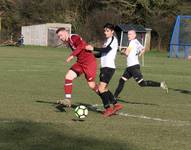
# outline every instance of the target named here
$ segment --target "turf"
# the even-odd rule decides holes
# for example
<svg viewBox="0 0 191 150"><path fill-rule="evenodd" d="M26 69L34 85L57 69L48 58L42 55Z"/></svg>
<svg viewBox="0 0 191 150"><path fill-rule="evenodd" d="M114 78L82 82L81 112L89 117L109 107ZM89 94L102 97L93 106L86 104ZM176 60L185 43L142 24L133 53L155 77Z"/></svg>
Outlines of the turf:
<svg viewBox="0 0 191 150"><path fill-rule="evenodd" d="M133 79L129 80L121 94L121 98L119 102L123 104L124 108L121 112L126 115L116 115L109 118L104 118L101 114L90 107L88 116L84 121L79 121L74 114L74 109L65 108L61 109L56 108L55 101L63 97L63 80L65 74L75 60L66 65L64 62L70 51L66 49L59 49L40 47L0 47L0 150L62 150L66 149L75 150L168 150L191 150L191 145L190 141L191 137L191 76L190 62L183 59L168 59L166 53L150 52L145 54L145 65L142 70L145 79L160 81L164 80L168 83L169 89L168 95L160 88L140 88ZM74 108L81 103L88 106L95 104L99 104L98 109L102 109L100 98L89 89L83 76L74 81L73 100ZM119 79L126 65L125 58L118 54L116 62L117 69L109 87L114 92Z"/></svg>

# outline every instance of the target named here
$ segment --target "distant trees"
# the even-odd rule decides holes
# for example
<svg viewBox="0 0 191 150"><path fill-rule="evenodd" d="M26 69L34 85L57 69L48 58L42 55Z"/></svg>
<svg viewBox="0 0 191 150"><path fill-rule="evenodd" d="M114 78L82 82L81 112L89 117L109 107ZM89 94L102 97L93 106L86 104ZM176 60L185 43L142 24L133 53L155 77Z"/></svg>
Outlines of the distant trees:
<svg viewBox="0 0 191 150"><path fill-rule="evenodd" d="M3 34L5 38L12 33L16 33L20 31L21 26L35 24L53 22L63 22L72 24L73 32L77 32L81 34L88 40L99 40L102 36L102 30L103 24L107 22L118 23L133 23L142 24L146 26L151 28L157 37L157 47L160 51L163 47L167 47L167 43L164 42L169 40L169 35L176 15L178 11L177 7L179 4L179 0L99 0L34 0L0 0L0 11L2 15L2 20Z"/></svg>
<svg viewBox="0 0 191 150"><path fill-rule="evenodd" d="M145 13L141 16L143 17L145 21L145 25L152 28L153 32L156 32L157 36L157 49L160 50L164 49L164 48L168 47L168 45L172 27L174 23L176 15L176 13L177 15L179 10L177 9L179 4L179 1L177 0L150 0L148 3L148 1L145 3L146 0L140 0L141 3L145 11Z"/></svg>

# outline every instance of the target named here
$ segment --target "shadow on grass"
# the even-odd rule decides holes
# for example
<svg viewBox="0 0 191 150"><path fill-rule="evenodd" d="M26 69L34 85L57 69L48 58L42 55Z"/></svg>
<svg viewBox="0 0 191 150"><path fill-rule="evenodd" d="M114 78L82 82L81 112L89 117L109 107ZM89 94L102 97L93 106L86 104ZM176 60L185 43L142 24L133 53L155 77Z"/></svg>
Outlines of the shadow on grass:
<svg viewBox="0 0 191 150"><path fill-rule="evenodd" d="M89 111L100 113L103 113L103 111L100 111L102 110L95 108L97 107L90 105L92 104L82 103L77 103L77 107L79 105L83 105L87 107Z"/></svg>
<svg viewBox="0 0 191 150"><path fill-rule="evenodd" d="M59 105L55 102L45 101L41 100L37 100L36 102L46 104L50 104L54 106L59 112L66 112L65 107L63 105Z"/></svg>
<svg viewBox="0 0 191 150"><path fill-rule="evenodd" d="M169 88L169 90L171 90L185 94L191 95L191 91L189 90L181 89Z"/></svg>
<svg viewBox="0 0 191 150"><path fill-rule="evenodd" d="M141 105L146 105L159 106L158 104L149 103L135 102L128 101L121 99L117 99L117 101L124 103L130 104Z"/></svg>
<svg viewBox="0 0 191 150"><path fill-rule="evenodd" d="M35 101L39 103L49 104L53 105L59 112L66 112L65 108L67 108L63 105L60 105L54 102L39 100ZM90 111L98 113L102 113L102 111L97 109L97 108L92 106L91 104L83 103L75 103L77 104L72 104L71 108L74 109L78 106L81 105L83 105L87 107L88 109L88 111Z"/></svg>
<svg viewBox="0 0 191 150"><path fill-rule="evenodd" d="M88 129L82 129L85 131L78 132L74 132L73 128L66 125L62 126L56 124L44 123L40 123L20 121L9 121L11 122L1 123L0 126L0 149L3 150L59 150L104 150L118 150L116 149L125 150L139 150L127 142L120 142L117 137L103 138L99 132L100 137L95 137L89 134L88 133ZM108 133L106 132L104 135Z"/></svg>

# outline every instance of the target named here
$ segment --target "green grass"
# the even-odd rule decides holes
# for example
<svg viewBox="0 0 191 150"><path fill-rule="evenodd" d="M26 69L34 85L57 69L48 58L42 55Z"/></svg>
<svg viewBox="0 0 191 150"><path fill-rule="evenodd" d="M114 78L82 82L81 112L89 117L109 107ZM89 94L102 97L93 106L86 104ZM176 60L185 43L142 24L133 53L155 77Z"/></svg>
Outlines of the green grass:
<svg viewBox="0 0 191 150"><path fill-rule="evenodd" d="M67 109L63 112L56 109L55 101L63 97L63 80L65 74L75 60L64 66L64 61L69 54L70 50L39 47L24 47L20 48L10 47L0 47L0 150L63 150L67 149L74 150L143 150L191 150L191 145L190 141L191 137L191 63L183 59L167 59L166 53L150 52L145 55L145 65L142 70L145 79L149 79L159 81L164 80L168 83L170 90L168 95L160 88L140 88L133 79L127 82L124 89L121 94L121 103L125 106L121 112L139 116L143 115L148 117L164 119L168 121L158 121L156 120L121 116L117 115L109 118L104 118L99 112L89 111L88 117L83 121L76 121L73 109ZM89 89L83 76L74 81L73 102L76 105L80 103L89 104L101 104L100 98ZM118 67L112 80L109 86L112 92L115 90L119 79L124 70L126 62L124 57L118 54L116 63Z"/></svg>

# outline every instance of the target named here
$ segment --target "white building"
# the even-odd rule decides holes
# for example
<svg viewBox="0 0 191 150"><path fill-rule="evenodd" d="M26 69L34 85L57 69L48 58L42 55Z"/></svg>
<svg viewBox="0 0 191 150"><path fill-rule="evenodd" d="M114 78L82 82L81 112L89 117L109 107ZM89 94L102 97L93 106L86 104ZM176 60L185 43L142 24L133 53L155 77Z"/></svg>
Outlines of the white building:
<svg viewBox="0 0 191 150"><path fill-rule="evenodd" d="M24 37L24 45L30 45L47 46L51 46L55 47L59 45L60 41L59 41L57 36L55 32L57 28L64 27L71 33L71 24L57 23L47 23L45 24L34 25L28 26L22 26L21 32Z"/></svg>

